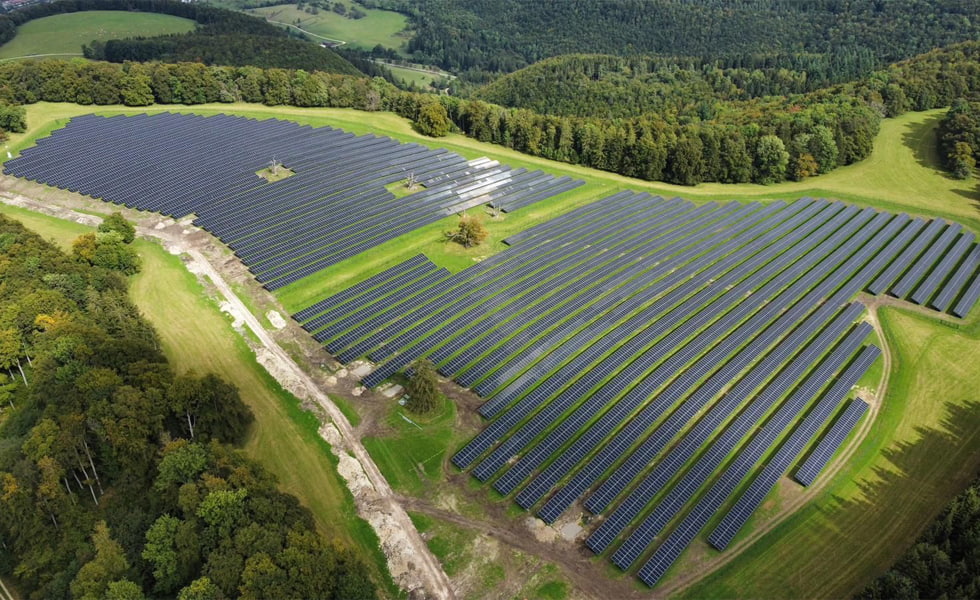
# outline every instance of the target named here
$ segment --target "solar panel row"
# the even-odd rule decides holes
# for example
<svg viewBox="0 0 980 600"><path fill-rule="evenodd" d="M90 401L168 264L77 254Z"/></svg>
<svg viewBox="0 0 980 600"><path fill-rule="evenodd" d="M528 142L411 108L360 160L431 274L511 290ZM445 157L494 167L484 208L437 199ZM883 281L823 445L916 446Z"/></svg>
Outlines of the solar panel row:
<svg viewBox="0 0 980 600"><path fill-rule="evenodd" d="M602 380L611 370L621 368L625 360L664 334L670 332L645 352L650 356L658 359L733 306L740 304L746 291L756 289L760 283L779 273L829 234L833 237L842 236L841 225L858 211L850 206L825 225L822 234L810 235L774 259L757 252L749 262L720 280L718 285L704 289L687 304L678 305L666 313L655 304L626 322L622 338L635 332L638 326L655 318L653 322L604 360L602 368L583 369L602 349L619 339L608 334L592 345L586 353L564 367L535 390L541 401L576 375L581 374L580 378L556 400L548 403L541 412L497 448L474 469L473 474L481 480L486 480L514 455L528 440L540 434L545 423L550 424L573 402ZM495 485L499 489L513 485L512 480ZM589 404L590 408L603 398L595 395ZM805 230L799 229L792 236L803 237ZM692 313L690 306L703 306L701 310ZM659 376L664 381L671 371L667 370ZM735 284L740 286L730 291L725 288ZM860 223L852 222L850 227L858 227Z"/></svg>
<svg viewBox="0 0 980 600"><path fill-rule="evenodd" d="M683 304L678 304L671 313L665 314L667 308L689 295L691 291L698 289L732 266L745 262L741 267L743 271L757 266L761 255L750 246L746 246L733 253L730 247L725 259L712 264L710 270L697 272L694 280L689 273L673 273L685 282L681 287L637 313L618 327L620 338L636 332L639 325L648 322L653 327L643 331L645 337L658 336L676 324L677 315L688 312ZM560 389L568 380L565 372L558 371L557 377L549 377L545 384L539 387L481 433L453 459L461 466L464 460L471 460L481 453L493 443L494 438L535 409L551 393ZM795 217L781 224L779 228L764 236L767 242L776 240L788 231L794 231L775 244L785 246L792 243L792 239L805 237L816 225L801 228L797 226L800 219ZM636 307L624 304L603 316L615 323L623 316L614 313L618 310L624 315L632 313ZM722 278L713 286L709 285L701 293L710 292L711 298L724 293L726 286ZM647 288L646 292L660 292L674 283L669 276L658 289L658 285ZM618 341L607 333L603 333L604 346ZM566 366L563 370L582 372L575 363L569 363L572 367ZM744 273L734 275L729 273L729 278L736 282ZM498 452L494 461L501 465L500 459L504 452ZM581 362L589 360L592 355L585 355ZM734 247L741 245L736 242Z"/></svg>
<svg viewBox="0 0 980 600"><path fill-rule="evenodd" d="M397 357L382 365L364 381L366 385L381 381L416 358L432 353L437 347L452 348L452 344L445 345L448 339L463 332L467 323L478 327L480 315L496 314L513 302L519 302L521 317L531 317L535 310L514 293L515 287L502 290L496 287L476 299L456 303L452 306L458 313L448 321L444 315L437 314L394 339L384 352L374 352L371 359L381 359L392 354L395 348L401 348ZM556 264L554 269L539 271L534 278L533 285L526 288L524 297L543 300L542 293L561 294L565 295L580 292L583 286L597 282L596 269L603 263L601 272L613 273L620 264L637 260L632 254L639 248L646 252L652 252L656 247L678 240L689 241L690 231L705 225L703 221L694 221L663 236L652 235L657 231L666 231L672 225L666 224L653 230L644 231L641 235L625 240L617 234L609 245L589 248L594 258L578 264L566 271L558 271L572 265L572 261ZM730 213L713 226L726 226L758 208L751 206ZM649 223L641 223L620 231L624 237L651 226ZM464 335L457 338L465 342L470 338ZM715 217L725 212L715 211L711 214ZM424 337L434 331L434 337Z"/></svg>
<svg viewBox="0 0 980 600"><path fill-rule="evenodd" d="M608 444L594 459L582 466L578 464L587 452L603 443L595 424L586 431L571 450L563 451L547 470L517 497L518 503L526 507L534 503L552 486L575 467L578 471L570 483L558 491L537 514L547 522L552 522L604 472L620 458L627 455L629 447L644 435L640 449L626 462L631 467L617 471L620 480L631 480L643 466L661 451L672 437L719 392L756 359L765 347L782 335L851 274L862 259L858 253L791 307L785 310L778 302L771 302L739 328L743 334L732 334L693 364L690 370L675 381L618 433L608 438ZM698 381L701 362L718 361L729 348L736 348L745 344L744 348L709 379L652 433L645 433L662 411L656 404L669 407L682 398L689 387ZM839 305L834 298L848 298L864 280L852 277L852 284L846 286L827 302L818 308L809 327L796 331L795 335L814 333L817 322L822 322L824 313ZM874 252L906 224L909 218L903 215L892 220L862 252ZM642 396L649 393L642 384L630 392L630 396ZM772 369L781 362L770 357L765 364ZM796 347L784 347L784 353ZM614 410L626 402L620 400Z"/></svg>
<svg viewBox="0 0 980 600"><path fill-rule="evenodd" d="M806 459L793 477L804 486L809 486L813 482L869 408L868 404L861 399L857 398L848 404L841 415L831 426L812 452Z"/></svg>
<svg viewBox="0 0 980 600"><path fill-rule="evenodd" d="M652 586L661 578L737 487L746 473L758 460L761 454L802 410L828 380L826 374L817 381L807 380L799 390L793 393L756 435L748 443L696 503L694 507L672 531L638 572L639 579ZM652 540L651 531L661 531L663 527L651 527L649 517L628 539L614 555L613 562L622 568L635 561ZM847 361L851 354L842 348L835 351L824 364L833 365L835 370ZM871 329L868 325L865 336ZM814 373L823 372L818 368Z"/></svg>

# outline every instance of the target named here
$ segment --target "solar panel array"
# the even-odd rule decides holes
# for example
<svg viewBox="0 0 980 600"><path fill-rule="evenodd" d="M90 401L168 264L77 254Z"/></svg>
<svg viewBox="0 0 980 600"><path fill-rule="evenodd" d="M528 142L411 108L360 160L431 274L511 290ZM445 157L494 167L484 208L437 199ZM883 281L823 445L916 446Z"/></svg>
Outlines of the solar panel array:
<svg viewBox="0 0 980 600"><path fill-rule="evenodd" d="M513 169L486 158L468 161L455 153L371 135L358 136L330 127L313 128L275 119L261 121L225 115L203 116L165 113L152 115L103 117L88 115L72 119L69 124L7 162L4 172L130 207L177 217L196 214L194 223L210 231L227 244L266 288L275 290L399 236L474 206L490 203L505 211L512 211L577 187L582 181L524 169ZM255 174L274 161L296 173L273 183ZM423 188L399 199L384 186L411 178Z"/></svg>
<svg viewBox="0 0 980 600"><path fill-rule="evenodd" d="M836 413L879 353L865 343L872 327L860 321L864 306L850 301L864 288L965 315L980 296L977 244L960 226L815 199L765 204L710 203L697 207L686 201L624 191L510 237L508 249L458 273L448 274L419 256L296 315L296 319L344 362L365 355L377 366L362 382L372 387L425 356L443 373L487 398L479 412L492 420L451 458L454 463L551 523L577 503L599 517L585 544L653 586L709 522L722 519L708 539L724 548ZM854 400L803 463L812 481L861 416Z"/></svg>

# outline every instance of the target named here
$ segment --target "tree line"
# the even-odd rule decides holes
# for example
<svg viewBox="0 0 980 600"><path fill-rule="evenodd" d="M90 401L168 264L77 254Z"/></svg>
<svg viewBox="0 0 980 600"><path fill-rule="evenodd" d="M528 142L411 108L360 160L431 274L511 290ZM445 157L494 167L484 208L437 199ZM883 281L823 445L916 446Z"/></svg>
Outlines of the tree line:
<svg viewBox="0 0 980 600"><path fill-rule="evenodd" d="M972 175L980 155L980 101L969 101L963 98L958 98L952 104L950 109L940 122L937 132L937 138L939 154L944 166L958 179L967 179Z"/></svg>
<svg viewBox="0 0 980 600"><path fill-rule="evenodd" d="M170 0L60 0L56 2L36 4L0 16L0 45L16 36L17 26L41 17L91 10L120 10L158 13L190 19L199 24L195 30L187 33L122 39L88 43L83 50L87 58L114 62L155 60L169 62L191 61L217 65L273 67L313 70L359 75L357 68L333 51L292 36L285 30L257 17L196 2L186 3Z"/></svg>
<svg viewBox="0 0 980 600"><path fill-rule="evenodd" d="M525 153L645 179L690 185L705 181L770 183L790 179L801 179L858 161L870 155L881 118L944 106L980 88L980 42L969 42L938 50L890 66L858 81L800 94L754 98L747 100L701 99L702 107L692 113L654 113L631 118L573 117L550 115L449 96L413 93L398 89L382 79L371 79L300 70L210 67L195 63L80 63L54 60L0 63L0 103L17 104L48 101L145 106L155 103L260 102L270 105L321 106L392 111L413 121L422 133L442 136L452 128L478 140L502 145Z"/></svg>
<svg viewBox="0 0 980 600"><path fill-rule="evenodd" d="M71 257L15 221L0 214L0 488L0 572L31 598L126 599L157 597L196 599L293 597L314 598L374 598L376 593L365 566L349 549L318 536L310 513L293 497L278 490L275 478L233 446L243 440L254 417L233 386L214 374L175 373L162 352L158 336L127 297L126 267L87 255L84 235ZM112 218L93 236L125 244L133 232L123 219Z"/></svg>
<svg viewBox="0 0 980 600"><path fill-rule="evenodd" d="M917 600L921 598L980 598L980 555L977 551L980 546L980 480L975 482L954 499L932 523L911 548L886 572L875 580L856 597L865 600Z"/></svg>

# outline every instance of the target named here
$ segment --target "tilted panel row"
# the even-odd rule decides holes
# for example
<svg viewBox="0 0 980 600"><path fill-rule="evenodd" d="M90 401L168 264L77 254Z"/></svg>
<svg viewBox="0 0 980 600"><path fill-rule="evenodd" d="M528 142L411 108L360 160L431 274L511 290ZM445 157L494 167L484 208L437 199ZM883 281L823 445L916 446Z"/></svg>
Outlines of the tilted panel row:
<svg viewBox="0 0 980 600"><path fill-rule="evenodd" d="M831 425L826 434L796 472L794 478L805 487L811 485L833 456L843 444L845 440L869 408L868 404L861 399L857 398L850 402L837 420Z"/></svg>

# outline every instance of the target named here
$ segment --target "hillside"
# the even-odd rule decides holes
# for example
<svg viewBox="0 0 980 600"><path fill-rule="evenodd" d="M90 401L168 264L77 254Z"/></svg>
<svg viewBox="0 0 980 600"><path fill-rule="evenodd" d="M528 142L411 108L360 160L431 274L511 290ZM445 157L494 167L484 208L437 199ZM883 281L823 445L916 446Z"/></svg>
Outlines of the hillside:
<svg viewBox="0 0 980 600"><path fill-rule="evenodd" d="M411 23L418 33L407 46L417 59L434 62L451 71L509 72L546 57L575 52L603 53L624 55L649 54L716 57L737 54L784 52L831 52L840 55L867 49L884 62L905 58L952 42L975 39L980 29L980 5L969 0L891 0L887 2L844 2L825 0L804 3L793 0L751 0L735 3L719 0L680 2L672 0L613 0L599 3L591 0L568 0L537 2L513 0L368 0L364 4L400 10L412 15Z"/></svg>
<svg viewBox="0 0 980 600"><path fill-rule="evenodd" d="M117 11L89 11L80 13L56 15L31 21L18 28L17 37L0 47L0 59L46 54L82 54L82 46L96 40L105 41L111 39L141 36L152 36L187 33L197 26L192 20L167 15Z"/></svg>
<svg viewBox="0 0 980 600"><path fill-rule="evenodd" d="M870 71L874 58L868 53L847 61L820 55L761 55L752 60L739 60L740 66L732 66L733 60L703 60L690 58L622 57L607 55L564 55L547 59L501 77L473 92L474 98L509 107L530 109L538 113L565 116L627 118L654 112L705 118L713 102L743 100L773 95L780 96L810 92L833 84L863 77Z"/></svg>
<svg viewBox="0 0 980 600"><path fill-rule="evenodd" d="M288 35L286 31L259 18L233 11L196 3L186 3L164 0L131 0L121 3L114 0L66 0L29 6L0 16L0 44L10 44L26 24L29 33L42 36L46 44L65 29L64 22L72 23L66 39L63 33L57 44L83 42L82 52L86 58L113 62L184 61L218 65L303 69L351 75L363 75L356 67L333 51ZM134 32L119 29L119 22L133 19L159 22L165 15L197 23L198 27L187 26L179 30L157 31L151 28ZM95 27L94 34L86 35L84 27ZM77 16L92 11L99 12L97 16ZM15 48L9 56L21 56ZM31 24L40 19L42 24Z"/></svg>

